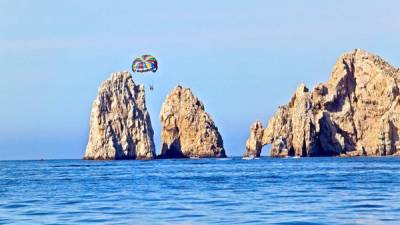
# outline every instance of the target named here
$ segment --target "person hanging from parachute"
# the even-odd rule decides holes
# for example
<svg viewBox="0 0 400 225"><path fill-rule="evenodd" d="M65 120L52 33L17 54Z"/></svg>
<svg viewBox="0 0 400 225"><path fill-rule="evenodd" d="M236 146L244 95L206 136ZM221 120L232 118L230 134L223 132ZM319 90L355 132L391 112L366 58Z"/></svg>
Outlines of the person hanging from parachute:
<svg viewBox="0 0 400 225"><path fill-rule="evenodd" d="M137 73L135 72L142 73L151 72L155 73L158 69L158 63L155 57L154 56L145 54L135 58L132 64L132 69L133 73ZM150 85L150 90L152 91L154 90L154 86L152 85Z"/></svg>

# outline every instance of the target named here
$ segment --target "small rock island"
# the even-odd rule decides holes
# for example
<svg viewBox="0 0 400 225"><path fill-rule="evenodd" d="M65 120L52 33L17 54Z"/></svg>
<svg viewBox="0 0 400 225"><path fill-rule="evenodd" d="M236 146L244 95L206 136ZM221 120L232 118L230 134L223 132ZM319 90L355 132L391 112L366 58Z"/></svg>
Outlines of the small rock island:
<svg viewBox="0 0 400 225"><path fill-rule="evenodd" d="M299 86L288 104L281 106L269 121L267 127L263 128L262 124L259 120L251 126L250 136L247 141L244 156L259 157L264 145L271 144L270 156L275 157L298 156L369 156L400 155L399 129L400 125L400 70L393 67L381 58L377 56L360 49L356 49L353 51L342 55L335 64L329 81L325 84L319 84L311 91L303 84Z"/></svg>
<svg viewBox="0 0 400 225"><path fill-rule="evenodd" d="M178 85L167 97L162 107L160 114L160 118L162 125L162 148L160 158L188 158L192 157L205 158L217 158L226 157L222 138L210 115L206 112L203 103L196 97L195 97L190 89L182 87Z"/></svg>
<svg viewBox="0 0 400 225"><path fill-rule="evenodd" d="M154 133L152 127L150 117L146 107L144 85L135 85L130 73L126 71L111 74L111 77L100 86L97 97L93 103L90 118L90 131L89 138L84 159L90 160L137 159L147 160L148 159L154 159L156 155L153 137Z"/></svg>

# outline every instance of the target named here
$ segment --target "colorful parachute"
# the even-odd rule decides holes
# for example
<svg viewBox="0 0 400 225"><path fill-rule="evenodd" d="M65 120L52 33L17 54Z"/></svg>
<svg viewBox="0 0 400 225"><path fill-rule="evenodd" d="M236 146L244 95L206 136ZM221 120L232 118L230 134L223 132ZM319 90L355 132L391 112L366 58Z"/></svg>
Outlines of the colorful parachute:
<svg viewBox="0 0 400 225"><path fill-rule="evenodd" d="M132 71L135 72L150 72L148 71L156 72L158 68L158 63L155 57L151 55L142 55L136 58L135 59L132 64Z"/></svg>

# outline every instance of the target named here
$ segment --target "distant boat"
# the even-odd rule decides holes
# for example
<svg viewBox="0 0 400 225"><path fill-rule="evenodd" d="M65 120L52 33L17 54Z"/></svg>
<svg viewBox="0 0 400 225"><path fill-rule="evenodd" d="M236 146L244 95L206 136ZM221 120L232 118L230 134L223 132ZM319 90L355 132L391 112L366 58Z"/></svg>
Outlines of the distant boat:
<svg viewBox="0 0 400 225"><path fill-rule="evenodd" d="M200 157L198 156L191 156L190 159L200 159Z"/></svg>
<svg viewBox="0 0 400 225"><path fill-rule="evenodd" d="M259 157L251 156L247 156L249 157L244 157L241 159L246 160L250 160L261 159Z"/></svg>
<svg viewBox="0 0 400 225"><path fill-rule="evenodd" d="M232 158L215 158L218 160L232 160Z"/></svg>
<svg viewBox="0 0 400 225"><path fill-rule="evenodd" d="M299 159L302 157L300 156L286 156L283 158L292 159Z"/></svg>

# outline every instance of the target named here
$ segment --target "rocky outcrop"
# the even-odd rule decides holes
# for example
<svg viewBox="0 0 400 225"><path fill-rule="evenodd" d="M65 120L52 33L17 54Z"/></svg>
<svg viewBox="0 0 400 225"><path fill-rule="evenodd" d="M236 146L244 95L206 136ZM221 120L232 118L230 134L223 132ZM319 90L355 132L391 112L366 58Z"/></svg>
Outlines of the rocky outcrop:
<svg viewBox="0 0 400 225"><path fill-rule="evenodd" d="M213 157L226 157L222 138L210 115L205 111L203 103L194 96L190 89L177 86L167 97L162 107L160 114L160 118L162 125L162 148L160 158L175 158L198 157L202 158Z"/></svg>
<svg viewBox="0 0 400 225"><path fill-rule="evenodd" d="M250 136L247 142L245 156L259 156L263 145L271 144L270 156L321 156L400 155L399 129L400 125L400 94L399 90L400 70L391 66L381 58L360 49L342 55L337 61L327 84L319 84L310 92L304 85L300 86L288 104L280 107L270 120L267 127L263 128L261 122L256 122L251 128Z"/></svg>
<svg viewBox="0 0 400 225"><path fill-rule="evenodd" d="M117 73L113 73L110 78L103 83L98 91L98 95L93 104L90 119L90 131L89 138L84 159L102 160L119 159L151 159L156 156L153 138L153 131L149 114L146 107L145 100L145 93L143 85L136 85L128 72L121 72Z"/></svg>
<svg viewBox="0 0 400 225"><path fill-rule="evenodd" d="M260 157L261 153L263 134L263 127L261 122L260 121L256 121L251 127L250 132L250 136L246 143L246 147L247 151L245 152L244 157Z"/></svg>

